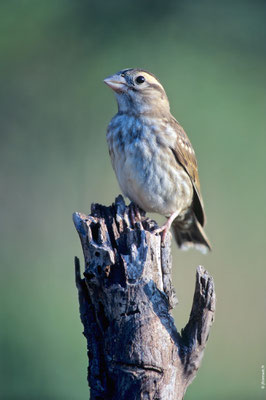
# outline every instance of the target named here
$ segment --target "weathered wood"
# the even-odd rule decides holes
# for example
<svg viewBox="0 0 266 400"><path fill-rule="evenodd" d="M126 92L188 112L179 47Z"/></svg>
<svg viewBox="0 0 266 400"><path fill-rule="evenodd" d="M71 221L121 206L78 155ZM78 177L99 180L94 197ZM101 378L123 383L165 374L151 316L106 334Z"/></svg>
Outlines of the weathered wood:
<svg viewBox="0 0 266 400"><path fill-rule="evenodd" d="M161 236L152 232L157 225L154 221L147 219L143 213L140 221L134 222L134 205L126 206L123 199L120 195L110 208L97 204L92 205L91 216L75 213L73 219L80 238L85 260L85 279L81 279L79 261L75 258L76 282L79 294L80 314L84 329L84 334L87 340L89 362L88 377L92 400L131 400L147 399L178 400L182 399L188 386L194 378L199 367L214 316L215 304L215 296L213 279L204 268L198 266L196 274L196 285L191 313L188 324L179 334L169 311L177 302L171 279L172 260L171 255L171 233L167 234L164 245L161 244Z"/></svg>

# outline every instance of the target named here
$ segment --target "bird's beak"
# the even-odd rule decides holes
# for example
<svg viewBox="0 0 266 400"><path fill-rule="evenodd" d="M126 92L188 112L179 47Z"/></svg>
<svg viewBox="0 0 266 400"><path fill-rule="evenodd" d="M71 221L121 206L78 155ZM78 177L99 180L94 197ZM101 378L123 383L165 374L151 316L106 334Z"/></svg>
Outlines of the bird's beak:
<svg viewBox="0 0 266 400"><path fill-rule="evenodd" d="M114 74L114 75L108 77L104 79L104 83L105 83L116 92L123 91L124 91L126 86L126 82L125 78L118 74Z"/></svg>

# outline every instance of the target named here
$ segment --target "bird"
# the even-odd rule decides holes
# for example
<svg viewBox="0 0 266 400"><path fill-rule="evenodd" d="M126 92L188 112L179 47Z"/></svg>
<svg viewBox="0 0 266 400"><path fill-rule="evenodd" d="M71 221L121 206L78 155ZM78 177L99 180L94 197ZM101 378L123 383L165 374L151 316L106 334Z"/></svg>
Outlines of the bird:
<svg viewBox="0 0 266 400"><path fill-rule="evenodd" d="M172 228L176 242L181 249L195 248L205 254L212 248L203 228L206 220L200 186L197 162L194 150L188 137L181 125L171 114L169 102L165 89L155 75L143 69L133 68L127 68L105 78L104 82L114 91L118 107L118 112L111 120L107 129L107 142L113 168L122 191L135 205L146 212L155 212L168 218L165 224L155 230L155 233L161 233L163 242L167 232Z"/></svg>

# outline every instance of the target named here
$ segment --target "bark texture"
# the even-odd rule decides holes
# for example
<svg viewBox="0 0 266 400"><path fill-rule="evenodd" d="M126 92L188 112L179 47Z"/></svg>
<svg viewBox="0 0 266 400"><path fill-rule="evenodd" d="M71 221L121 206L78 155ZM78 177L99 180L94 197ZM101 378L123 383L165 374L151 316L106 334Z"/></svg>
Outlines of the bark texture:
<svg viewBox="0 0 266 400"><path fill-rule="evenodd" d="M135 400L139 399L174 400L183 399L186 389L195 376L200 364L214 316L215 304L214 280L202 266L197 267L195 291L192 308L189 320L185 328L179 333L176 328L170 311L177 302L171 279L172 260L171 255L171 233L167 234L164 245L161 244L161 236L153 233L156 223L142 215L140 221L136 222L133 205L127 206L120 195L112 206L107 207L97 204L92 205L91 215L74 213L73 217L75 226L79 234L85 260L84 280L81 278L79 260L75 258L76 282L79 294L80 314L87 342L89 362L88 377L92 400Z"/></svg>

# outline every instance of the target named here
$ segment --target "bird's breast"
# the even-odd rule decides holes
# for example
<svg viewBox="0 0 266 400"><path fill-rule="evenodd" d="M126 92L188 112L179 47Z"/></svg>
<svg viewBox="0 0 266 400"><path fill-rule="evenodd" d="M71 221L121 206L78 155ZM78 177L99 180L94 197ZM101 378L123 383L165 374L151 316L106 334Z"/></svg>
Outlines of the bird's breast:
<svg viewBox="0 0 266 400"><path fill-rule="evenodd" d="M120 186L124 194L146 211L156 212L163 215L167 216L179 209L187 208L191 203L193 191L190 179L182 167L177 163L175 158L171 149L174 145L176 139L176 135L172 128L168 127L164 122L149 118L141 119L130 116L118 115L111 122L108 129L107 138L113 166Z"/></svg>

